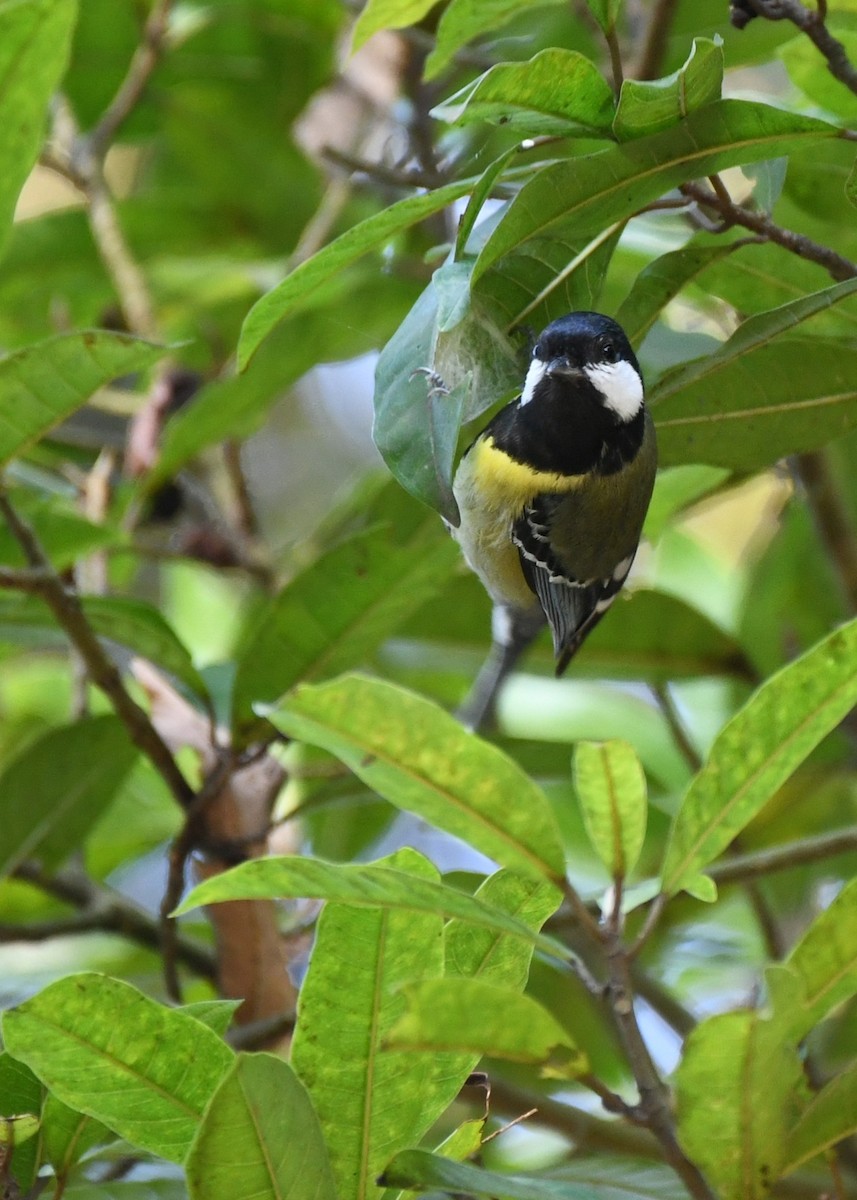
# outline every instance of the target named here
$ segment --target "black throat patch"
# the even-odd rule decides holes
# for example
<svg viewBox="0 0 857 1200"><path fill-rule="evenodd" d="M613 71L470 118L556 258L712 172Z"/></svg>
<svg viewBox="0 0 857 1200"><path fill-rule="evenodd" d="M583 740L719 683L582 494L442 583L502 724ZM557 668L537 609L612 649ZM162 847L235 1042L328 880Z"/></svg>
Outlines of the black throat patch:
<svg viewBox="0 0 857 1200"><path fill-rule="evenodd" d="M516 399L498 413L485 430L499 448L516 460L526 462L537 470L566 475L579 475L594 471L603 475L614 474L635 457L642 443L645 429L645 414L643 406L630 422L623 422L603 404L595 387L584 380L563 380L552 379L541 382L532 400L523 406Z"/></svg>

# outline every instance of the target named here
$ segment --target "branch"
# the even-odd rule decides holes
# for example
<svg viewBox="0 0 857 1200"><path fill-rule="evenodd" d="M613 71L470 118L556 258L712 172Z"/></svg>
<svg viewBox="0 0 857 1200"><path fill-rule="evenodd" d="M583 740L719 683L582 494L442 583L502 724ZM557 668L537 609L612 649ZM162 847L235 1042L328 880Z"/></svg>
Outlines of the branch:
<svg viewBox="0 0 857 1200"><path fill-rule="evenodd" d="M707 868L706 873L719 885L760 877L772 873L818 862L843 854L857 852L857 826L799 840L783 846L777 846L733 856Z"/></svg>
<svg viewBox="0 0 857 1200"><path fill-rule="evenodd" d="M142 41L134 53L126 75L113 98L89 136L89 142L94 154L102 159L118 131L141 99L150 78L162 57L168 41L169 19L172 0L156 0L145 24Z"/></svg>
<svg viewBox="0 0 857 1200"><path fill-rule="evenodd" d="M33 862L24 862L15 869L13 876L80 910L78 916L17 926L8 924L0 925L0 941L41 941L52 937L94 931L118 934L155 951L161 950L161 932L158 922L141 907L107 886L96 884L85 874L70 869L50 874ZM181 934L177 939L176 954L187 967L203 978L214 980L217 975L217 963L212 951Z"/></svg>
<svg viewBox="0 0 857 1200"><path fill-rule="evenodd" d="M685 1155L677 1140L671 1108L669 1091L661 1080L641 1032L636 1016L628 955L619 937L611 937L606 947L609 978L606 999L611 1011L639 1092L639 1102L635 1110L637 1120L651 1131L660 1143L665 1160L683 1182L691 1196L698 1200L716 1200L715 1195L699 1170Z"/></svg>
<svg viewBox="0 0 857 1200"><path fill-rule="evenodd" d="M66 589L60 576L54 571L33 531L17 513L5 492L0 487L0 511L21 548L31 569L27 572L11 572L7 569L0 573L0 586L11 587L38 594L51 610L85 665L93 683L103 691L126 728L132 741L149 759L180 806L187 811L194 800L194 792L182 773L167 746L155 729L148 716L127 691L118 670L103 648L87 619L77 596Z"/></svg>
<svg viewBox="0 0 857 1200"><path fill-rule="evenodd" d="M798 0L749 0L749 4L758 16L770 21L788 20L810 39L827 61L828 68L832 75L852 92L857 94L857 68L851 63L844 45L830 33L825 23L826 4L820 1L816 9L807 8Z"/></svg>
<svg viewBox="0 0 857 1200"><path fill-rule="evenodd" d="M645 41L635 73L636 78L643 80L653 80L661 74L672 23L678 7L678 0L658 0L647 25Z"/></svg>
<svg viewBox="0 0 857 1200"><path fill-rule="evenodd" d="M777 225L765 214L735 203L723 189L716 193L700 183L685 183L681 188L682 193L704 207L716 212L722 221L721 232L734 225L739 225L799 256L814 262L826 269L834 280L840 281L857 276L857 265L829 248L813 241L809 238Z"/></svg>

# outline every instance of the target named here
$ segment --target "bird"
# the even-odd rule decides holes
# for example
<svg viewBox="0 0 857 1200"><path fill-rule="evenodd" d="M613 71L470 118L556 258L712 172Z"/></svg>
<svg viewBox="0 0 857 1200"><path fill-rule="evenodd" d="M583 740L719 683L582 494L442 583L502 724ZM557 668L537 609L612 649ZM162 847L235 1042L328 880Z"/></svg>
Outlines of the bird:
<svg viewBox="0 0 857 1200"><path fill-rule="evenodd" d="M461 522L451 529L470 568L477 574L493 603L491 652L458 716L474 731L492 717L499 689L520 655L547 622L552 634L558 677L610 606L626 580L635 557L657 470L655 425L646 406L642 371L623 328L608 315L580 310L555 319L537 337L520 394L496 414L464 452L452 482Z"/></svg>

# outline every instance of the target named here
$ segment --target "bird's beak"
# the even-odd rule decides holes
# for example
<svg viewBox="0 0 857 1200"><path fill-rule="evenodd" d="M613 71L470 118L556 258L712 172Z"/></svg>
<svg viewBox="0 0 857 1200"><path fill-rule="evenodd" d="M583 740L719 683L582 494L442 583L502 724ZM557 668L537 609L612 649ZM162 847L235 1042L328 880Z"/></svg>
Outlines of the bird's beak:
<svg viewBox="0 0 857 1200"><path fill-rule="evenodd" d="M546 373L548 376L569 379L580 379L584 378L584 373L581 367L573 365L567 357L560 357L549 361L546 368Z"/></svg>

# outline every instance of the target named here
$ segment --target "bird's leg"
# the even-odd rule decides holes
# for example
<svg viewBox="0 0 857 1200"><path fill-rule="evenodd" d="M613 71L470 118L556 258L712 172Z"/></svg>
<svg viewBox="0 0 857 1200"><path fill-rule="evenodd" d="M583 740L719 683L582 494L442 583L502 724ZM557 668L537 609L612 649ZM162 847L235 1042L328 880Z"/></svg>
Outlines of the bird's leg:
<svg viewBox="0 0 857 1200"><path fill-rule="evenodd" d="M412 371L409 377L409 382L419 375L423 375L426 379L429 385L428 396L439 395L450 395L450 389L445 383L442 377L430 367L420 367Z"/></svg>
<svg viewBox="0 0 857 1200"><path fill-rule="evenodd" d="M545 623L544 615L540 609L523 612L513 610L505 606L495 605L492 616L492 647L467 697L458 712L458 716L464 726L474 732L495 722L497 700L501 688L522 654L533 641Z"/></svg>

